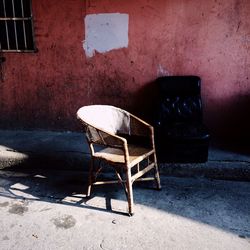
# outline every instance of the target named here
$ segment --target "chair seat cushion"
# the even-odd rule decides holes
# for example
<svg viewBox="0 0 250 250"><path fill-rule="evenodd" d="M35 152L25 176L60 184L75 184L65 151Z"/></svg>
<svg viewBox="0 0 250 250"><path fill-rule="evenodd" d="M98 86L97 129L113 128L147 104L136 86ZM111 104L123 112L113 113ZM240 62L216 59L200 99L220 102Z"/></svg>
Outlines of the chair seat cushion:
<svg viewBox="0 0 250 250"><path fill-rule="evenodd" d="M102 158L103 159L109 162L114 163L123 164L125 163L125 159L123 150L122 149L107 147L97 151L94 155L94 157ZM129 157L129 163L132 167L133 166L139 162L144 159L148 156L154 153L154 150L152 149L141 147L139 147L135 145L128 145Z"/></svg>

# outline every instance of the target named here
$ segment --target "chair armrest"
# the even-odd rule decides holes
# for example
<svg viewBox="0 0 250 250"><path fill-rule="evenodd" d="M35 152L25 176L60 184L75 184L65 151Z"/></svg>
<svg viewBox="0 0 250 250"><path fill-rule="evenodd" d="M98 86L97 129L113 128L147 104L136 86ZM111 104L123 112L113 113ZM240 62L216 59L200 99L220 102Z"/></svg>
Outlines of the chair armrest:
<svg viewBox="0 0 250 250"><path fill-rule="evenodd" d="M122 137L103 130L99 128L93 126L85 122L79 117L77 117L83 126L87 139L90 149L92 155L94 155L95 151L94 145L98 145L106 147L116 148L121 149L124 151L125 157L125 161L128 161L129 157L127 141L126 139Z"/></svg>
<svg viewBox="0 0 250 250"><path fill-rule="evenodd" d="M145 141L147 141L150 143L150 147L155 148L154 135L154 130L153 126L152 126L143 120L139 118L134 115L131 115L130 123L131 127L131 133L132 137L134 135L140 137L149 138Z"/></svg>
<svg viewBox="0 0 250 250"><path fill-rule="evenodd" d="M132 135L145 136L152 136L154 134L154 130L153 126L152 126L143 120L134 115L131 114L130 119L130 125L131 133Z"/></svg>
<svg viewBox="0 0 250 250"><path fill-rule="evenodd" d="M122 137L108 132L98 128L88 125L86 128L86 135L88 139L89 142L95 144L112 147L116 147L118 148L123 147L123 145L127 143L126 139Z"/></svg>
<svg viewBox="0 0 250 250"><path fill-rule="evenodd" d="M126 163L129 161L129 157L128 144L126 139L120 136L104 131L100 129L94 128L100 137L101 138L95 141L90 141L90 147L93 155L95 152L95 150L94 145L98 145L110 148L116 148L121 149L124 153L124 159Z"/></svg>
<svg viewBox="0 0 250 250"><path fill-rule="evenodd" d="M101 136L100 140L99 140L93 143L98 144L105 146L113 147L117 147L119 148L125 146L123 145L127 143L127 140L124 138L120 136L113 134L108 133L101 130L97 131L99 132Z"/></svg>

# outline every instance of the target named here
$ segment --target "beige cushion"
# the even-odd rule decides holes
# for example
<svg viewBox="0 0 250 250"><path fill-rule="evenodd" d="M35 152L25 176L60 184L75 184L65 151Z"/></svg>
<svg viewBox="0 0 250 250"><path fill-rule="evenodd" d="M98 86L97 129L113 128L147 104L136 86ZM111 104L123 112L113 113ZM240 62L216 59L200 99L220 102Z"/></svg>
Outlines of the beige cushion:
<svg viewBox="0 0 250 250"><path fill-rule="evenodd" d="M119 163L124 164L125 162L124 154L123 150L114 148L107 147L95 153L94 156L100 158L104 159L110 162ZM140 147L132 145L128 145L129 157L129 163L130 165L134 165L141 161L154 152L154 150L142 147Z"/></svg>
<svg viewBox="0 0 250 250"><path fill-rule="evenodd" d="M113 134L122 133L126 134L130 134L130 116L128 112L118 108L112 106L106 105L92 105L90 106L85 106L81 108L77 111L77 116L81 119L86 123L102 130Z"/></svg>

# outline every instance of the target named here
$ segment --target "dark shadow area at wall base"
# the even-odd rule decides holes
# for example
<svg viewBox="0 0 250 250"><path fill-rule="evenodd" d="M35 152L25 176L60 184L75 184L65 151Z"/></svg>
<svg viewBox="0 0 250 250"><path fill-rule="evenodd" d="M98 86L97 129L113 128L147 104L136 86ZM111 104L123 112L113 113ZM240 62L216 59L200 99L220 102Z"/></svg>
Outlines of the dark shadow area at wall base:
<svg viewBox="0 0 250 250"><path fill-rule="evenodd" d="M0 169L6 170L15 169L16 171L27 168L33 169L66 170L81 171L84 173L88 173L89 162L90 156L88 146L83 133L69 132L33 131L16 131L0 130ZM209 148L208 161L204 163L167 163L161 160L161 158L158 159L161 175L169 176L188 177L204 177L214 179L218 179L244 181L250 181L250 156L248 152L249 146L246 144L242 145L238 145L239 150L228 145L220 145L212 144ZM107 169L108 172L112 170Z"/></svg>

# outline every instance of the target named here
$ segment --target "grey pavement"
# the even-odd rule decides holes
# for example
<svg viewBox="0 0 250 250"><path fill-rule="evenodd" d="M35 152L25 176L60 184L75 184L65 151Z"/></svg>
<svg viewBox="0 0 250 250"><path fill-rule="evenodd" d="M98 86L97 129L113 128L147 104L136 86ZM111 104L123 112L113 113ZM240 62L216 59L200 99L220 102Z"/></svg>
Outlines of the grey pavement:
<svg viewBox="0 0 250 250"><path fill-rule="evenodd" d="M84 190L86 176L82 171L35 169L23 169L23 171L10 171L5 169L0 171L0 227L2 231L0 238L0 248L4 250L27 249L120 249L154 249L158 250L173 249L219 249L250 250L250 183L216 180L211 180L203 178L179 178L162 176L162 192L151 189L151 183L139 183L134 185L135 213L133 217L126 216L127 206L126 197L122 188L118 185L99 186L95 188L90 199L85 199Z"/></svg>
<svg viewBox="0 0 250 250"><path fill-rule="evenodd" d="M23 167L70 170L81 170L86 172L88 168L89 154L88 146L83 133L69 132L34 131L18 131L0 130L0 169L13 168L25 168ZM160 163L160 170L162 175L170 176L189 177L204 177L216 179L221 179L245 181L250 181L250 145L236 145L232 146L216 144L211 146L209 152L208 162L197 164L172 164Z"/></svg>
<svg viewBox="0 0 250 250"><path fill-rule="evenodd" d="M240 148L220 147L210 147L209 162L202 164L160 164L161 173L162 191L154 191L152 183L135 183L134 188L135 214L132 218L127 216L127 202L123 189L118 185L98 186L94 188L91 199L86 199L85 194L89 156L88 148L83 133L38 131L2 131L0 133L0 227L2 231L0 238L0 249L6 250L19 249L141 249L238 249L250 249L250 188L249 175L250 155L247 147ZM107 172L106 176L110 179L111 173ZM187 178L178 178L169 176L179 176Z"/></svg>

